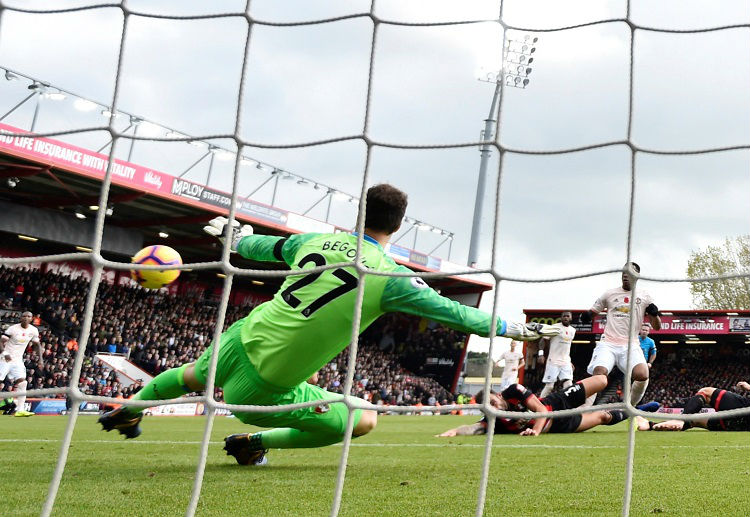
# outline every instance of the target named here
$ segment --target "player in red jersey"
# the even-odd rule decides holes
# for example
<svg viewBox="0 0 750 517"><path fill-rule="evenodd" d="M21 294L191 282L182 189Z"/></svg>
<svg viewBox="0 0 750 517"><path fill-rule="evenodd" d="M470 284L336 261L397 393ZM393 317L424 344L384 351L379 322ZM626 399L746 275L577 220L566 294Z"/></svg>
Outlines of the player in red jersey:
<svg viewBox="0 0 750 517"><path fill-rule="evenodd" d="M693 421L669 420L657 423L649 421L641 417L636 417L638 430L645 431L649 430L662 431L684 431L694 427L699 427L714 431L750 431L750 415L725 418L706 418ZM692 397L687 400L682 414L697 414L706 406L710 407L717 411L722 411L750 407L750 399L727 390L710 387L703 387ZM748 382L740 381L736 387L741 391L750 392L750 386Z"/></svg>
<svg viewBox="0 0 750 517"><path fill-rule="evenodd" d="M513 384L499 394L491 391L489 401L490 405L499 410L508 411L547 413L559 410L572 409L583 405L587 397L604 389L607 385L607 377L603 375L594 375L575 384L560 392L556 392L540 399L521 384ZM494 434L519 434L525 436L535 436L545 433L566 433L581 432L599 425L615 425L628 417L623 410L603 410L557 418L547 417L532 419L495 418ZM482 434L487 432L488 421L486 415L478 422L448 430L436 436L445 437ZM482 391L475 397L480 404L484 399Z"/></svg>

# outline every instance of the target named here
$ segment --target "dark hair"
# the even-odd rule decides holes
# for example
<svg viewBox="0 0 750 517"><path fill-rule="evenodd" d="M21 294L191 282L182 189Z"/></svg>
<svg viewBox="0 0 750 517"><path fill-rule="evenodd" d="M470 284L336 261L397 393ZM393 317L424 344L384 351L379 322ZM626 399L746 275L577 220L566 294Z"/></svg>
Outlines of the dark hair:
<svg viewBox="0 0 750 517"><path fill-rule="evenodd" d="M640 266L636 263L631 261L629 264L632 265L633 269L637 272L640 273ZM627 264L626 265L627 267Z"/></svg>
<svg viewBox="0 0 750 517"><path fill-rule="evenodd" d="M408 201L406 194L393 186L388 184L379 184L369 188L367 192L366 203L365 228L390 234L394 233L400 226L405 214Z"/></svg>
<svg viewBox="0 0 750 517"><path fill-rule="evenodd" d="M475 399L478 404L482 404L483 403L484 395L484 390L482 389L475 395ZM497 394L494 390L490 390L490 394L494 395L498 395Z"/></svg>

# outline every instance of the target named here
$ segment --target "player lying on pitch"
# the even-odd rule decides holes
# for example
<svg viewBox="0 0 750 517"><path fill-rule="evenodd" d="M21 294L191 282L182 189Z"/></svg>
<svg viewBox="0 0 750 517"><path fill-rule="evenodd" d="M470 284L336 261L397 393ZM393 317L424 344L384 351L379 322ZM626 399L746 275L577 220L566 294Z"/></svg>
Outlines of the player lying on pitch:
<svg viewBox="0 0 750 517"><path fill-rule="evenodd" d="M343 440L349 411L343 403L327 404L335 395L305 381L349 345L359 278L354 267L344 267L288 276L272 300L258 306L246 317L233 324L221 335L216 374L216 386L223 387L225 403L269 406L319 401L318 405L292 411L268 413L234 413L244 423L272 429L267 431L232 435L225 439L225 450L241 464L258 464L268 448L305 448L327 446ZM489 336L491 317L487 313L441 296L407 268L397 264L384 252L384 247L403 220L407 204L407 195L386 183L368 189L361 262L371 271L407 274L399 277L367 275L364 285L360 332L386 312L403 312L436 321L459 331ZM301 270L333 264L353 262L356 254L357 235L353 233L291 235L287 238L253 234L252 227L244 225L235 229L231 238L231 249L247 259L284 263ZM133 399L154 401L174 398L204 389L213 345L195 362L161 373L135 395ZM99 420L105 430L116 429L128 438L139 436L142 411L124 406L102 416ZM494 334L521 340L533 340L558 334L559 328L535 323L521 324L498 319ZM357 408L353 413L353 436L363 436L376 426L377 412ZM221 238L225 233L226 218L218 217L203 229L208 233Z"/></svg>
<svg viewBox="0 0 750 517"><path fill-rule="evenodd" d="M656 422L649 421L642 417L636 417L637 428L641 431L684 431L694 427L699 427L714 431L750 431L750 415L725 418L708 418L691 421L671 420ZM750 399L736 394L727 390L710 387L703 387L692 397L688 399L683 410L683 414L695 414L700 413L701 409L707 406L719 411L750 407ZM748 382L740 381L736 387L742 391L750 391L750 386Z"/></svg>
<svg viewBox="0 0 750 517"><path fill-rule="evenodd" d="M498 394L491 390L489 402L497 410L510 411L547 413L552 411L577 408L585 403L587 397L599 392L607 386L608 380L606 375L593 375L559 392L554 392L540 399L521 384L514 384ZM523 436L535 436L545 433L571 433L585 431L599 425L614 425L626 419L628 414L621 410L602 410L565 417L528 419L495 418L494 434L519 434ZM488 421L486 415L478 422L449 430L436 436L446 437L483 434L487 432ZM478 403L483 403L483 390L475 396Z"/></svg>

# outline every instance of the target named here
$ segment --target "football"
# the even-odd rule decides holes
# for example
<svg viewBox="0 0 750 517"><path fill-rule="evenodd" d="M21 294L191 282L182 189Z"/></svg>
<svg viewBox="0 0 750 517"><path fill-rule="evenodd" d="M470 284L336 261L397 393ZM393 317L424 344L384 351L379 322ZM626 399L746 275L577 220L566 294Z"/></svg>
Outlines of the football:
<svg viewBox="0 0 750 517"><path fill-rule="evenodd" d="M182 260L178 252L169 246L161 245L152 245L144 248L134 255L131 262L134 264L151 265L182 265ZM178 278L181 270L131 270L131 278L144 288L151 289L159 289L169 284Z"/></svg>

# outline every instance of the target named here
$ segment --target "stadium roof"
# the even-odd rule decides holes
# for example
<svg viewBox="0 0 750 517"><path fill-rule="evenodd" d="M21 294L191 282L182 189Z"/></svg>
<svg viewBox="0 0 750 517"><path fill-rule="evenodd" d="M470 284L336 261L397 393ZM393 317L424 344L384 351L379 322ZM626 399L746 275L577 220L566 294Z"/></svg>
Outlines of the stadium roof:
<svg viewBox="0 0 750 517"><path fill-rule="evenodd" d="M185 262L217 260L220 249L215 239L204 234L201 229L206 222L218 214L226 214L230 195L205 186L117 159L107 206L113 209L105 224L134 230L142 234L144 243L163 243L179 250ZM25 131L0 124L0 197L16 204L68 213L73 218L76 212L91 217L95 213L90 207L98 205L102 178L106 169L106 156L49 138L4 137L1 133L10 131L21 134ZM237 218L252 223L257 234L286 235L308 231L347 231L341 228L251 200L238 201ZM429 272L453 272L467 268L399 246L391 245L388 251L394 259L416 271ZM430 284L448 294L475 293L491 289L492 285L470 275L431 279ZM251 262L234 256L232 260L239 267L258 269L274 269L274 264ZM160 231L169 235L162 239Z"/></svg>

